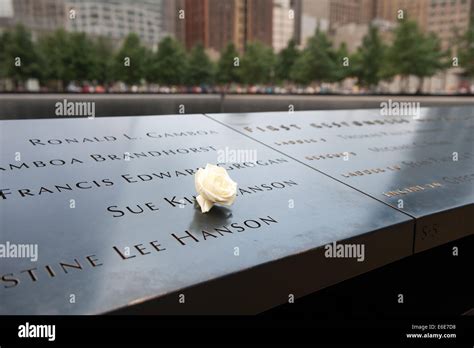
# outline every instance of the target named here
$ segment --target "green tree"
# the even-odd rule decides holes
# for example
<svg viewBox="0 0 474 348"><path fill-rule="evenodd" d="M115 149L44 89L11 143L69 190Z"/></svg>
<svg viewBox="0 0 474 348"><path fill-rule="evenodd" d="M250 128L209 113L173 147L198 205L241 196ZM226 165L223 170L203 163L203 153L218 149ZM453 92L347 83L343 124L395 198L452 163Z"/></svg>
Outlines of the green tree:
<svg viewBox="0 0 474 348"><path fill-rule="evenodd" d="M473 78L474 76L474 17L471 17L470 24L466 32L461 36L459 44L459 64L464 70L464 72L468 77Z"/></svg>
<svg viewBox="0 0 474 348"><path fill-rule="evenodd" d="M114 80L113 67L113 63L114 53L113 48L111 43L108 39L103 37L99 37L94 43L94 53L93 57L94 61L93 71L94 80L96 80L101 84L107 84Z"/></svg>
<svg viewBox="0 0 474 348"><path fill-rule="evenodd" d="M362 44L354 55L351 60L352 69L352 73L357 79L360 86L368 87L372 91L383 77L387 46L384 45L379 35L377 27L370 26L367 34L363 39Z"/></svg>
<svg viewBox="0 0 474 348"><path fill-rule="evenodd" d="M446 66L444 60L446 53L442 52L439 46L439 42L434 35L427 36L422 33L416 22L410 21L402 21L395 31L395 36L393 44L390 48L390 52L388 56L394 73L400 75L405 82L409 76L412 75L419 77L420 84L417 91L421 90L424 77L431 76L441 69Z"/></svg>
<svg viewBox="0 0 474 348"><path fill-rule="evenodd" d="M336 51L332 51L332 56L335 62L335 68L334 72L330 78L331 81L338 82L343 80L348 77L352 75L351 63L350 56L346 43L342 42L339 47Z"/></svg>
<svg viewBox="0 0 474 348"><path fill-rule="evenodd" d="M73 79L78 81L89 80L93 80L95 77L95 65L97 61L95 56L96 52L95 53L96 46L90 38L83 33L69 33L70 57L70 69L72 69Z"/></svg>
<svg viewBox="0 0 474 348"><path fill-rule="evenodd" d="M314 81L320 82L325 81L330 81L334 80L335 72L337 68L336 63L334 59L335 55L330 42L325 34L318 29L313 37L310 38L306 47L295 63L290 74L291 78L296 82L303 84L308 84Z"/></svg>
<svg viewBox="0 0 474 348"><path fill-rule="evenodd" d="M214 66L207 55L202 44L198 44L190 51L189 62L187 68L186 81L188 84L193 85L208 84L213 82L214 72Z"/></svg>
<svg viewBox="0 0 474 348"><path fill-rule="evenodd" d="M239 55L233 43L229 43L226 47L222 53L217 66L216 81L220 83L226 83L239 82L240 80L239 69L240 63L239 61L239 66L235 66L235 59Z"/></svg>
<svg viewBox="0 0 474 348"><path fill-rule="evenodd" d="M43 73L44 80L53 80L58 81L58 87L61 91L66 86L68 82L74 80L74 74L70 67L71 55L69 35L66 31L60 29L49 35L41 38L39 44L41 55L44 62Z"/></svg>
<svg viewBox="0 0 474 348"><path fill-rule="evenodd" d="M96 46L92 40L83 33L69 33L60 29L51 34L41 38L39 44L43 66L43 78L46 80L54 80L59 83L58 88L62 90L72 81L77 81L92 80L96 78L96 68L97 60L95 57Z"/></svg>
<svg viewBox="0 0 474 348"><path fill-rule="evenodd" d="M448 53L442 50L440 41L434 33L424 36L423 40L420 45L421 57L416 62L416 72L413 74L418 77L419 81L417 93L422 93L424 78L433 76L439 71L447 68L449 63L448 58Z"/></svg>
<svg viewBox="0 0 474 348"><path fill-rule="evenodd" d="M114 63L114 74L116 79L131 85L139 83L144 78L146 73L145 68L147 60L147 49L141 45L139 37L135 33L130 33L126 38L122 46L115 56Z"/></svg>
<svg viewBox="0 0 474 348"><path fill-rule="evenodd" d="M0 33L0 78L4 78L8 77L11 62L8 62L9 58L8 50L12 40L10 31L6 31L2 33Z"/></svg>
<svg viewBox="0 0 474 348"><path fill-rule="evenodd" d="M12 31L7 31L2 34L0 40L0 75L4 77L11 78L16 86L30 78L37 78L41 77L41 63L37 48L33 42L30 32L21 25L17 25Z"/></svg>
<svg viewBox="0 0 474 348"><path fill-rule="evenodd" d="M249 84L268 83L272 81L274 73L275 56L274 55L272 49L259 42L248 43L244 56L241 61L241 65L240 72L242 81Z"/></svg>
<svg viewBox="0 0 474 348"><path fill-rule="evenodd" d="M157 53L153 55L149 63L149 74L150 81L157 82L167 85L177 85L185 83L185 77L187 70L188 63L185 51L179 42L169 37L166 37L160 42Z"/></svg>
<svg viewBox="0 0 474 348"><path fill-rule="evenodd" d="M299 57L300 53L298 49L294 40L290 40L287 47L282 50L277 56L277 60L276 64L275 71L276 78L280 81L286 81L290 80L290 73L292 68Z"/></svg>

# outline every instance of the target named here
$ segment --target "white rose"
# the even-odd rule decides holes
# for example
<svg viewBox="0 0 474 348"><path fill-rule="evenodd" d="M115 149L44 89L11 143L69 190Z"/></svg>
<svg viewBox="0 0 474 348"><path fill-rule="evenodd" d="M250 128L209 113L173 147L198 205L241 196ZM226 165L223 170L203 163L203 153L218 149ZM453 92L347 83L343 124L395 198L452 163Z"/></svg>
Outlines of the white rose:
<svg viewBox="0 0 474 348"><path fill-rule="evenodd" d="M231 205L235 200L237 189L237 183L232 180L225 169L211 164L207 164L205 169L199 168L195 175L195 187L198 194L199 194L196 199L200 206L203 214L209 211L216 202L225 205Z"/></svg>

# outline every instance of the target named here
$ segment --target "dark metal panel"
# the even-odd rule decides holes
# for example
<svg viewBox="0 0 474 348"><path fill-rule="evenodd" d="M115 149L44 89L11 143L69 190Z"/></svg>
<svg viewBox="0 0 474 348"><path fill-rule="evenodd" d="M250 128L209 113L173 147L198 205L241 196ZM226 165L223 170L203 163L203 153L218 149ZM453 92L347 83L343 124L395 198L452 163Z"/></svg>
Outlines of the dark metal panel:
<svg viewBox="0 0 474 348"><path fill-rule="evenodd" d="M0 174L0 244L32 244L38 246L38 260L10 257L0 259L0 314L92 314L124 309L132 310L141 303L152 304L165 311L167 303L172 302L171 311L207 313L217 312L238 313L257 312L287 301L289 293L300 296L411 254L414 222L410 217L393 209L204 116L181 116L11 121L1 121ZM204 216L193 204L194 184L193 169L221 161L222 152L242 149L258 156L252 163L225 163L229 173L242 190L231 208L216 207ZM355 258L325 258L323 247L329 243L343 241L364 245L364 260L360 262ZM181 293L185 294L186 305L179 303ZM204 294L216 296L213 303Z"/></svg>
<svg viewBox="0 0 474 348"><path fill-rule="evenodd" d="M474 233L474 135L474 109L470 107L447 108L421 108L415 117L382 115L380 110L305 111L290 113L215 114L209 116L221 122L346 184L417 218L415 250L420 251Z"/></svg>

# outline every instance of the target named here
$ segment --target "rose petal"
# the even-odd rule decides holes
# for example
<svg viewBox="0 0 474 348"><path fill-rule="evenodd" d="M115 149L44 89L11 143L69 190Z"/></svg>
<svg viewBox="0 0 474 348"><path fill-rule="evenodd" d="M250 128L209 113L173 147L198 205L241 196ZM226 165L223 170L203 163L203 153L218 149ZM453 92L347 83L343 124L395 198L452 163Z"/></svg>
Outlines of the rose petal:
<svg viewBox="0 0 474 348"><path fill-rule="evenodd" d="M214 204L210 201L205 199L200 195L196 197L196 199L201 208L201 212L204 213L208 212L212 207L213 205Z"/></svg>
<svg viewBox="0 0 474 348"><path fill-rule="evenodd" d="M209 211L212 207L214 203L218 203L226 205L231 205L234 201L236 197L237 183L232 180L225 169L225 168L214 165L208 163L205 168L199 168L195 175L195 187L198 194L197 200L203 213Z"/></svg>

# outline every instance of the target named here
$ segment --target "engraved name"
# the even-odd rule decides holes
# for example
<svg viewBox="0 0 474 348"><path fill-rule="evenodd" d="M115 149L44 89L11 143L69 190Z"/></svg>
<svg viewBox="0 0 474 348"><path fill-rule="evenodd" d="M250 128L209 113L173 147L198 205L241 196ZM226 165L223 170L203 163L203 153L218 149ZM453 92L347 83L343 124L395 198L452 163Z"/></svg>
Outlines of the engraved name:
<svg viewBox="0 0 474 348"><path fill-rule="evenodd" d="M419 192L425 191L426 190L439 188L443 186L442 184L437 182L433 182L433 183L424 184L420 185L416 185L391 191L385 192L382 194L387 197L391 197L409 194Z"/></svg>
<svg viewBox="0 0 474 348"><path fill-rule="evenodd" d="M148 132L142 135L130 135L125 133L120 136L115 136L109 135L105 136L83 137L60 138L40 139L29 139L28 141L31 145L36 146L59 145L82 144L92 143L113 142L120 140L118 139L135 140L140 140L142 137L152 139L160 139L195 136L201 136L218 134L218 132L214 130L197 130L195 131L167 132L163 133L153 132Z"/></svg>
<svg viewBox="0 0 474 348"><path fill-rule="evenodd" d="M9 289L16 288L23 283L28 283L32 284L42 281L50 281L54 278L61 277L66 277L100 267L103 267L106 262L118 262L135 260L139 257L148 257L168 251L165 245L157 240L137 243L136 242L126 245L113 245L105 250L105 253L115 255L115 257L101 257L96 254L87 254L81 257L72 257L41 265L37 265L21 269L17 271L11 271L0 276L0 289ZM179 247L191 247L222 238L228 238L243 233L265 228L280 223L277 219L270 215L248 218L235 222L231 222L221 225L198 230L188 229L180 232L174 231L167 234L165 238L168 245L173 244ZM271 227L267 231L272 231Z"/></svg>

